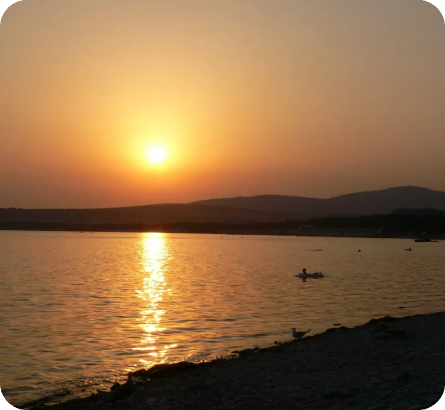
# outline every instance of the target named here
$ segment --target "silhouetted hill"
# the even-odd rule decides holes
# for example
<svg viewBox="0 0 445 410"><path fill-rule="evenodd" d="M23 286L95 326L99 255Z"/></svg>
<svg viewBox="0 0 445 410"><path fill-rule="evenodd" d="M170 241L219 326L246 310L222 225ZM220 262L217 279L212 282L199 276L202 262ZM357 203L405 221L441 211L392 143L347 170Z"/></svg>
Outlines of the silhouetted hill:
<svg viewBox="0 0 445 410"><path fill-rule="evenodd" d="M445 192L412 186L398 187L375 191L359 192L326 199L272 195L215 199L194 202L194 204L201 204L258 210L292 213L303 219L320 217L383 214L387 214L398 208L432 208L445 210Z"/></svg>
<svg viewBox="0 0 445 410"><path fill-rule="evenodd" d="M73 224L159 224L184 222L197 223L213 222L218 223L267 222L277 222L290 219L299 220L315 218L386 214L397 208L432 208L445 210L445 192L431 190L426 188L409 186L392 188L378 191L359 192L327 199L323 199L275 195L214 199L199 201L188 204L161 204L131 207L92 209L30 209L0 208L0 222L27 222Z"/></svg>
<svg viewBox="0 0 445 410"><path fill-rule="evenodd" d="M265 222L272 221L280 221L284 219L291 219L294 215L277 212L207 205L203 204L159 204L143 206L116 208L88 209L18 209L12 208L0 209L0 221L11 222L15 221L70 224L148 224L185 222L202 223L209 222L232 223L239 223L251 221Z"/></svg>

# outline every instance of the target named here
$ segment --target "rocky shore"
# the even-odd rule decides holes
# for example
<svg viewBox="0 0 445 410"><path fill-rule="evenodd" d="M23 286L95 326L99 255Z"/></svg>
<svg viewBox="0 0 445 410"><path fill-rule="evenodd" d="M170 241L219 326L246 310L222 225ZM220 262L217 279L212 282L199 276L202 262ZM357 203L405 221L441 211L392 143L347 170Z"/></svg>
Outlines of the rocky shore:
<svg viewBox="0 0 445 410"><path fill-rule="evenodd" d="M292 409L343 410L348 409L367 410L417 410L430 408L442 397L445 385L445 312L426 315L418 315L397 319L389 317L374 319L362 326L349 329L344 327L334 327L323 333L261 349L246 349L237 353L237 358L220 358L208 363L197 364L185 362L168 365L159 365L147 370L141 370L129 375L127 382L123 385L116 384L111 391L99 393L85 399L74 400L52 406L52 410L114 410L118 409L139 410L171 410ZM35 404L25 407L39 409L47 406Z"/></svg>

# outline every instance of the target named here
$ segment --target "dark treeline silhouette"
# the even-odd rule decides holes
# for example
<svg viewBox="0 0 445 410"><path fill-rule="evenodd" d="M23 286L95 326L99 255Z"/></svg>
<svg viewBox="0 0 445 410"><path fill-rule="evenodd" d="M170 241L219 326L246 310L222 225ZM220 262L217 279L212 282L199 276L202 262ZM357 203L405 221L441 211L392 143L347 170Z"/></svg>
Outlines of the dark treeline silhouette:
<svg viewBox="0 0 445 410"><path fill-rule="evenodd" d="M309 225L326 228L377 228L381 227L385 230L398 230L402 231L417 230L437 230L441 232L445 232L445 215L407 215L387 214L385 215L375 215L355 217L345 218L319 218L306 221L300 225Z"/></svg>
<svg viewBox="0 0 445 410"><path fill-rule="evenodd" d="M445 235L445 216L437 215L420 216L416 215L397 215L389 214L342 218L320 218L308 220L286 220L279 222L258 222L230 223L208 222L204 223L192 222L158 223L153 224L137 223L61 223L18 221L0 221L0 230L23 230L56 231L137 232L205 233L250 234L293 235L306 235L304 228L329 229L338 229L337 233L329 234L336 236L356 236L348 231L354 229L381 229L380 234L371 235L377 237L397 237L410 236L415 237L425 235L435 237ZM322 230L316 234L324 237Z"/></svg>

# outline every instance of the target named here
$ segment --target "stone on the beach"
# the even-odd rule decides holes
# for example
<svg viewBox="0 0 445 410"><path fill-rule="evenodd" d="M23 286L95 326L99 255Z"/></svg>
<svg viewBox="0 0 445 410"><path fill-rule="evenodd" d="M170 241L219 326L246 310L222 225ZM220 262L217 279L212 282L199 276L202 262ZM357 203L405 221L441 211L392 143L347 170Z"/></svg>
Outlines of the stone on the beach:
<svg viewBox="0 0 445 410"><path fill-rule="evenodd" d="M338 328L329 328L324 332L329 333L334 333L338 331Z"/></svg>
<svg viewBox="0 0 445 410"><path fill-rule="evenodd" d="M384 316L384 317L377 319L372 319L365 324L365 326L375 325L375 324L383 322L386 323L397 321L397 318L395 318L391 316Z"/></svg>
<svg viewBox="0 0 445 410"><path fill-rule="evenodd" d="M111 391L115 390L121 386L122 385L118 382L115 382L110 388Z"/></svg>
<svg viewBox="0 0 445 410"><path fill-rule="evenodd" d="M180 362L169 364L159 364L154 366L149 369L141 369L134 372L132 376L141 377L152 378L156 378L168 376L172 374L176 374L185 371L193 370L199 366L198 364L185 361Z"/></svg>
<svg viewBox="0 0 445 410"><path fill-rule="evenodd" d="M256 350L252 348L248 348L243 350L242 350L238 352L238 354L240 358L244 358L250 356L251 356L256 353Z"/></svg>

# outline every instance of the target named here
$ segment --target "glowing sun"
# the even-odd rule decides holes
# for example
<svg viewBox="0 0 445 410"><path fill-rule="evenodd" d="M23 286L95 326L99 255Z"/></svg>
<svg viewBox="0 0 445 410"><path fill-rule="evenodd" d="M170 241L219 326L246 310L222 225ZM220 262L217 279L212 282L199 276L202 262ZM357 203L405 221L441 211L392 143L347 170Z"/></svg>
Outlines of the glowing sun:
<svg viewBox="0 0 445 410"><path fill-rule="evenodd" d="M152 147L148 152L148 159L153 163L161 163L165 160L166 156L166 154L164 148L160 147Z"/></svg>

